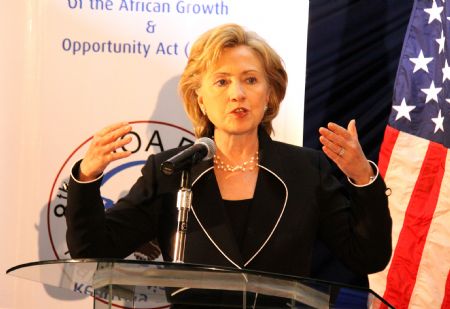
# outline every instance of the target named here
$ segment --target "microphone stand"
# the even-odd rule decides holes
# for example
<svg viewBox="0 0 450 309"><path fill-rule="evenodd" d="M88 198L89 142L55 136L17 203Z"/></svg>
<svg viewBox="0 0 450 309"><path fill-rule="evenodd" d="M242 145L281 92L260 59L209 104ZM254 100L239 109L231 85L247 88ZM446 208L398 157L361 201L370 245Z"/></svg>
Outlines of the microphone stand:
<svg viewBox="0 0 450 309"><path fill-rule="evenodd" d="M184 255L186 238L187 228L188 215L191 207L192 198L192 194L190 180L190 171L186 169L182 171L181 182L180 188L177 194L177 199L178 219L177 230L174 243L173 262L180 263L184 263Z"/></svg>

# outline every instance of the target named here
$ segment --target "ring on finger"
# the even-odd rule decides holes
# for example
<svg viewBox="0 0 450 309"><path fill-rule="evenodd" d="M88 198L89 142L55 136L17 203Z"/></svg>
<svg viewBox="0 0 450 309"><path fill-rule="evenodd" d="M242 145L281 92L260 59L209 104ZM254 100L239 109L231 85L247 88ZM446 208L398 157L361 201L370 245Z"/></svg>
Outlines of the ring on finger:
<svg viewBox="0 0 450 309"><path fill-rule="evenodd" d="M342 157L344 155L345 151L345 150L342 146L340 150L338 153L338 155Z"/></svg>

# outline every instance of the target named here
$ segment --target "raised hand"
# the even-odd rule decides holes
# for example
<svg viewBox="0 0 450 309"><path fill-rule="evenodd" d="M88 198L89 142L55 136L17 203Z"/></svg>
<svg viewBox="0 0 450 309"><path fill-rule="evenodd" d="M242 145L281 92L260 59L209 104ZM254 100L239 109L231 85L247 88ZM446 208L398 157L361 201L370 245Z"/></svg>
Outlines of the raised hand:
<svg viewBox="0 0 450 309"><path fill-rule="evenodd" d="M131 126L126 122L121 122L105 127L94 135L91 143L80 165L80 170L78 179L82 181L88 181L93 180L99 176L105 170L110 162L127 157L132 153L128 151L115 152L115 150L131 142L131 137L121 138L122 137L131 131Z"/></svg>
<svg viewBox="0 0 450 309"><path fill-rule="evenodd" d="M320 137L319 139L323 146L322 148L324 152L342 171L348 177L355 183L359 185L370 183L370 177L374 175L373 171L368 161L363 152L358 139L355 120L351 120L346 129L334 123L328 123L327 128L322 127L319 129Z"/></svg>

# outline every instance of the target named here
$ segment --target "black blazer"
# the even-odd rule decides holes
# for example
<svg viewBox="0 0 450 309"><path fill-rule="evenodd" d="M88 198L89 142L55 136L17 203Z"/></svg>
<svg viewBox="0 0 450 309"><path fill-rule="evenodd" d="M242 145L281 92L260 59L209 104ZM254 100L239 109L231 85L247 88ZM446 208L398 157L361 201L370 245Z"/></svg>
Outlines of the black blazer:
<svg viewBox="0 0 450 309"><path fill-rule="evenodd" d="M380 271L387 265L391 254L391 223L383 179L379 177L370 185L361 188L351 187L347 193L331 173L328 161L321 152L274 141L261 129L259 135L259 172L252 207L250 212L242 253L239 249L225 211L213 170L212 160L202 162L192 168L193 190L192 208L189 216L185 255L185 262L252 269L301 276L309 276L312 250L315 240L319 239L326 243L333 253L353 271L364 274ZM149 157L142 171L142 175L127 194L105 213L100 194L101 179L88 184L79 183L72 176L69 184L66 214L67 226L67 242L72 258L102 257L126 257L144 243L157 237L165 260L171 261L177 216L176 193L180 184L180 175L166 176L160 172L160 163L181 150L173 149ZM74 172L79 168L76 164Z"/></svg>

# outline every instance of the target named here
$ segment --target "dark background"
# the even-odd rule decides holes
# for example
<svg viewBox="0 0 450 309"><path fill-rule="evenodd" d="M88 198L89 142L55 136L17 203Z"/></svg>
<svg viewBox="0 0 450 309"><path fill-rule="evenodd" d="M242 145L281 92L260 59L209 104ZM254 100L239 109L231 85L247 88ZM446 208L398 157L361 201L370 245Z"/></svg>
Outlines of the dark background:
<svg viewBox="0 0 450 309"><path fill-rule="evenodd" d="M318 129L331 121L335 122L346 127L350 119L355 119L361 144L367 157L377 163L378 154L391 108L395 76L405 34L414 0L310 0L307 58L303 145L307 147L320 149ZM324 245L318 242L315 249L313 260L313 277L359 285L367 285L367 277L352 273L338 261L333 259ZM342 175L335 169L337 177L342 179Z"/></svg>

